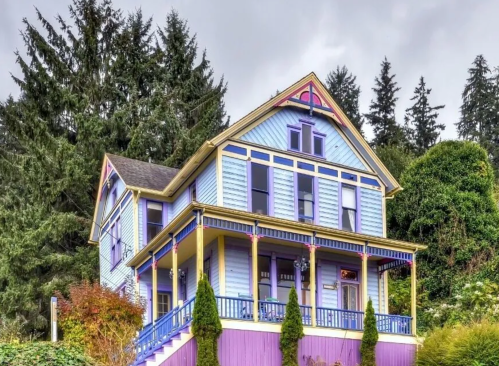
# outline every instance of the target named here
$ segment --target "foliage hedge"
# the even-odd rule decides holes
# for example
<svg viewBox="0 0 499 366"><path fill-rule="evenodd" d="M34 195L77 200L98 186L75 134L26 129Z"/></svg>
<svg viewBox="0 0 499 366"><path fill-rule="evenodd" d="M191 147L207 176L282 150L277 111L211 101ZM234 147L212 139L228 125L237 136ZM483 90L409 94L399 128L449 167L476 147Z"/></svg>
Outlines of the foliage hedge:
<svg viewBox="0 0 499 366"><path fill-rule="evenodd" d="M364 331L360 351L362 360L361 361L361 366L376 366L376 355L375 350L377 342L379 337L377 329L376 320L373 307L371 298L369 298L364 320Z"/></svg>
<svg viewBox="0 0 499 366"><path fill-rule="evenodd" d="M67 346L62 343L36 342L29 343L9 344L0 344L0 365L3 366L62 366L94 366L96 364L83 354L79 349Z"/></svg>
<svg viewBox="0 0 499 366"><path fill-rule="evenodd" d="M299 305L296 291L294 285L289 292L289 300L286 306L286 311L284 320L282 326L280 340L280 349L282 353L282 366L298 366L298 341L304 337L303 329L302 316Z"/></svg>
<svg viewBox="0 0 499 366"><path fill-rule="evenodd" d="M425 340L417 355L416 366L499 366L499 324L495 323L477 323L468 327L458 327L454 328L446 327L437 329L430 334Z"/></svg>

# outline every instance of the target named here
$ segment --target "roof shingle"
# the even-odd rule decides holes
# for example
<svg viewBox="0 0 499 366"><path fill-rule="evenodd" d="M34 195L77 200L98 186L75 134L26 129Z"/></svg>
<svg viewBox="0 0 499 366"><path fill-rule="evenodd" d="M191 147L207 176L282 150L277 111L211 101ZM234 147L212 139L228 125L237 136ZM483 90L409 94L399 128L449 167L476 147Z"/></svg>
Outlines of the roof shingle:
<svg viewBox="0 0 499 366"><path fill-rule="evenodd" d="M178 169L168 167L161 165L145 162L107 153L106 155L120 176L125 182L126 185L154 190L161 191L166 187L179 171Z"/></svg>

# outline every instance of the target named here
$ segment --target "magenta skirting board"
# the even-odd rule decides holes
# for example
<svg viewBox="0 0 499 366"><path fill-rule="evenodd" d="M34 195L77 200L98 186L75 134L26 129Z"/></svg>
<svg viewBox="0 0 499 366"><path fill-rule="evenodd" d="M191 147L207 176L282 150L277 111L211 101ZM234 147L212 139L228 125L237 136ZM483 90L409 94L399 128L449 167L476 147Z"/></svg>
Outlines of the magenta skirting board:
<svg viewBox="0 0 499 366"><path fill-rule="evenodd" d="M225 329L219 341L219 359L221 366L281 366L281 354L279 348L279 333L273 333L237 330ZM316 361L318 356L329 365L337 361L341 361L343 366L355 366L360 364L360 341L356 340L313 336L306 336L300 341L299 350L299 358L300 366L307 366L307 359L311 357ZM377 366L413 366L414 362L416 346L412 345L379 342L377 346ZM181 348L168 360L160 366L196 366L196 343L193 338Z"/></svg>

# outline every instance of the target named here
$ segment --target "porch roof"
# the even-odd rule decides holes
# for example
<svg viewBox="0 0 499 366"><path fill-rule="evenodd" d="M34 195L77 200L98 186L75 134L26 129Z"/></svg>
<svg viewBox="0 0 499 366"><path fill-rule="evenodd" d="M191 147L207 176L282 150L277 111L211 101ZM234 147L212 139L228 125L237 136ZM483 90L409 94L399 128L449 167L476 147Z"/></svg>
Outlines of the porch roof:
<svg viewBox="0 0 499 366"><path fill-rule="evenodd" d="M269 230L281 230L296 234L299 242L302 237L309 237L315 233L316 236L324 239L335 240L363 246L367 244L371 247L375 247L388 250L397 250L410 253L420 250L427 249L425 245L418 244L386 238L351 232L283 219L223 207L215 206L192 202L149 243L127 263L127 266L136 267L140 265L151 257L151 252L157 252L170 241L170 234L176 235L186 227L193 219L192 211L201 210L204 216L216 219L225 220L242 225L242 231L252 228L256 221L260 228L265 228Z"/></svg>

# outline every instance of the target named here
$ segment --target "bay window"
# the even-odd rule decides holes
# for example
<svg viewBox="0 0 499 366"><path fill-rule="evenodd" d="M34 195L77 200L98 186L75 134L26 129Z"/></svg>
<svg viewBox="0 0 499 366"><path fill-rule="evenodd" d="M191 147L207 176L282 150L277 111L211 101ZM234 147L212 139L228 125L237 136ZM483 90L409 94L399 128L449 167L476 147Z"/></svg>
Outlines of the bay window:
<svg viewBox="0 0 499 366"><path fill-rule="evenodd" d="M252 212L265 215L268 215L269 199L269 167L267 166L255 163L251 163L251 202Z"/></svg>
<svg viewBox="0 0 499 366"><path fill-rule="evenodd" d="M162 217L163 213L163 207L162 203L157 202L147 201L147 244L162 230L163 226L163 221Z"/></svg>
<svg viewBox="0 0 499 366"><path fill-rule="evenodd" d="M308 223L314 223L314 177L302 174L298 174L298 221Z"/></svg>
<svg viewBox="0 0 499 366"><path fill-rule="evenodd" d="M288 126L289 145L289 150L300 152L320 157L324 157L324 140L326 136L315 129L312 124L306 123L301 123L297 125Z"/></svg>
<svg viewBox="0 0 499 366"><path fill-rule="evenodd" d="M356 192L356 188L352 186L346 185L342 185L342 229L347 231L356 232L356 219L357 211Z"/></svg>

